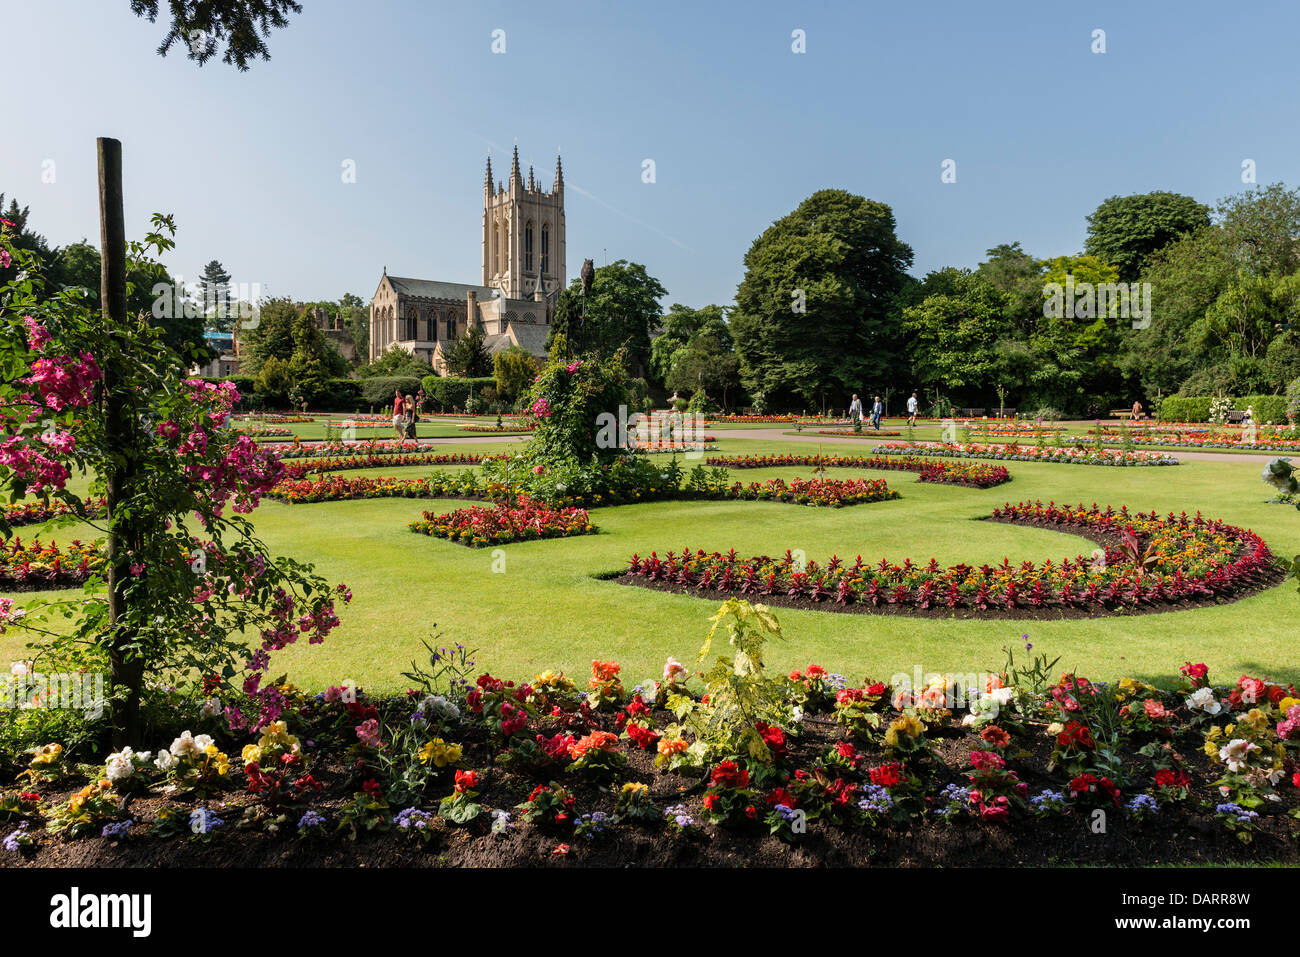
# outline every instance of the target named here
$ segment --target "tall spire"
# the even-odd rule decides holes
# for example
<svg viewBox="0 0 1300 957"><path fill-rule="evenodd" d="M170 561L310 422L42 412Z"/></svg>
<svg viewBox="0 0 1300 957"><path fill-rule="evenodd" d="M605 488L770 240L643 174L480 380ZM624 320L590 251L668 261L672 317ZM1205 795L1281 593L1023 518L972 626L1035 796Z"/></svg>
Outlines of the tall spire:
<svg viewBox="0 0 1300 957"><path fill-rule="evenodd" d="M485 181L485 188L491 191L493 184L493 178L490 151L487 158Z"/></svg>
<svg viewBox="0 0 1300 957"><path fill-rule="evenodd" d="M562 165L559 151L557 150L557 160L555 178L553 189L555 191L559 191L563 189L563 176Z"/></svg>
<svg viewBox="0 0 1300 957"><path fill-rule="evenodd" d="M530 162L528 181L528 189L530 192L535 190L534 172L533 167Z"/></svg>
<svg viewBox="0 0 1300 957"><path fill-rule="evenodd" d="M511 176L512 183L517 180L522 183L522 176L520 168L517 145L516 143L513 152L513 156Z"/></svg>

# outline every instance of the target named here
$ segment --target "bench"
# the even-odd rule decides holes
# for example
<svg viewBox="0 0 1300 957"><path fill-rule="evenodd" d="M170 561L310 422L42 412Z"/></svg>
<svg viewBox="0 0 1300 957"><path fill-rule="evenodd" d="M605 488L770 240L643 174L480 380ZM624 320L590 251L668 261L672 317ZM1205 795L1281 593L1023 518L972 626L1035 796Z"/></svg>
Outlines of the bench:
<svg viewBox="0 0 1300 957"><path fill-rule="evenodd" d="M957 417L964 418L973 418L980 417L986 414L986 410L982 408L964 408L959 410L958 409Z"/></svg>
<svg viewBox="0 0 1300 957"><path fill-rule="evenodd" d="M1242 423L1246 415L1245 410L1232 410L1227 413L1227 423L1230 424L1238 425Z"/></svg>

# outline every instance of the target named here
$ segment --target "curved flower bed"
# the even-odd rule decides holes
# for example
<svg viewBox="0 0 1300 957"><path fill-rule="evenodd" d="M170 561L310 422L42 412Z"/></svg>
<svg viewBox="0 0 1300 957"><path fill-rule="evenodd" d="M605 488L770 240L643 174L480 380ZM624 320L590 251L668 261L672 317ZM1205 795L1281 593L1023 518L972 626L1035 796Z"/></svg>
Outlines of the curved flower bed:
<svg viewBox="0 0 1300 957"><path fill-rule="evenodd" d="M0 590L31 590L64 588L82 584L104 564L100 545L74 540L65 547L53 542L43 543L37 539L25 545L20 538L7 542L0 542Z"/></svg>
<svg viewBox="0 0 1300 957"><path fill-rule="evenodd" d="M962 462L934 462L912 457L797 455L781 454L714 457L707 460L709 466L740 469L802 466L912 471L920 473L918 481L986 488L1002 484L1010 480L1010 475L1006 467Z"/></svg>
<svg viewBox="0 0 1300 957"><path fill-rule="evenodd" d="M863 479L843 480L814 479L808 480L795 478L787 482L778 478L763 483L755 482L747 485L737 482L721 493L721 497L743 500L773 501L812 506L836 508L851 505L896 499L900 497L898 492L889 488L884 479L872 480Z"/></svg>
<svg viewBox="0 0 1300 957"><path fill-rule="evenodd" d="M1176 457L1153 452L1073 447L1023 446L1014 442L1003 444L913 442L909 443L883 443L874 449L878 454L893 455L913 455L964 458L986 458L998 460L1037 461L1084 465L1133 466L1172 466L1180 464Z"/></svg>
<svg viewBox="0 0 1300 957"><path fill-rule="evenodd" d="M107 500L101 497L97 499L85 498L82 503L83 513L76 512L64 501L55 501L49 504L38 502L20 503L4 507L4 520L12 527L43 523L58 516L83 514L88 518L102 517Z"/></svg>
<svg viewBox="0 0 1300 957"><path fill-rule="evenodd" d="M996 613L1001 617L1038 617L1050 613L1099 614L1118 609L1141 611L1176 609L1193 603L1233 600L1279 580L1282 576L1266 543L1252 532L1217 520L1135 513L1120 509L1021 502L993 510L992 520L1072 532L1102 544L1091 560L1081 555L1052 562L972 566L961 564L944 569L936 561L866 564L860 555L852 565L835 555L823 565L812 560L800 569L789 551L781 558L698 551L667 552L665 557L632 555L622 579L628 583L697 591L759 596L800 606L825 604L827 610L875 610Z"/></svg>
<svg viewBox="0 0 1300 957"><path fill-rule="evenodd" d="M1152 431L1131 430L1126 439L1136 446L1163 447L1180 447L1196 449L1216 449L1250 451L1300 451L1300 439L1285 437L1262 429L1254 435L1254 441L1247 441L1248 434L1243 432L1211 432L1206 429L1183 431L1170 430ZM1124 435L1115 429L1103 427L1102 435L1108 441L1119 441ZM1088 431L1096 435L1096 429Z"/></svg>
<svg viewBox="0 0 1300 957"><path fill-rule="evenodd" d="M425 511L422 519L408 524L411 531L445 539L472 547L596 533L597 529L585 509L570 507L556 509L521 494L514 502L483 506L473 506L438 515Z"/></svg>

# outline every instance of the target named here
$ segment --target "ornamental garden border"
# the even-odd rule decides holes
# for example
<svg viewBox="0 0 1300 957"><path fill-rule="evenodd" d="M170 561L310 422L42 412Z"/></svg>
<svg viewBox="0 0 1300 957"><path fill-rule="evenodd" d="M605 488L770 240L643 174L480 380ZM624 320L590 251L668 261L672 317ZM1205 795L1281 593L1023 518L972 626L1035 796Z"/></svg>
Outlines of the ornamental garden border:
<svg viewBox="0 0 1300 957"><path fill-rule="evenodd" d="M932 559L928 565L883 561L869 566L860 555L852 566L836 555L823 564L813 561L799 568L789 549L782 558L689 550L630 557L626 571L598 576L624 584L710 598L722 596L755 597L770 604L807 610L972 619L1064 619L1174 611L1235 601L1281 583L1288 576L1261 537L1248 530L1200 516L1143 514L1121 509L1020 502L994 509L988 520L1072 532L1100 545L1091 560L1081 555L1058 562L972 566L961 564L945 569Z"/></svg>

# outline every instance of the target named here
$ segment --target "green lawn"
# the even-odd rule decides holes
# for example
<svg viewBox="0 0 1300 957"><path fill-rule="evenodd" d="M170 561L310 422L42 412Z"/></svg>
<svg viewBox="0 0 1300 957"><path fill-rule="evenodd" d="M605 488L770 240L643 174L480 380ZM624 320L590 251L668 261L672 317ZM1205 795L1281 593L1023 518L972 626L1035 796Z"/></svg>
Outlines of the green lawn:
<svg viewBox="0 0 1300 957"><path fill-rule="evenodd" d="M350 679L377 690L403 687L399 673L420 652L420 639L435 633L478 649L479 665L508 677L523 678L550 666L584 677L593 658L620 660L629 683L659 673L666 654L691 662L719 600L676 596L594 579L593 575L620 570L632 553L697 548L776 554L792 547L820 561L834 553L849 558L979 563L1060 558L1090 552L1092 544L1067 534L976 521L1007 500L1037 499L1196 512L1253 528L1281 555L1300 553L1300 517L1294 508L1264 504L1270 492L1260 481L1257 461L1189 462L1174 468L1117 468L1010 462L1013 482L985 491L917 483L911 473L834 470L831 475L884 477L904 496L899 500L830 511L775 503L709 502L637 505L594 510L599 535L504 546L505 571L493 571L493 549L477 550L408 532L406 525L424 510L449 511L459 503L402 499L296 505L267 502L253 514L259 531L274 550L312 560L326 577L352 586L356 599L342 614L344 625L323 646L291 648L278 659L294 680L313 688ZM1036 647L1096 677L1168 678L1184 660L1206 660L1218 680L1233 680L1244 671L1300 681L1291 632L1300 612L1294 587L1283 586L1229 606L1170 613L1056 622L978 622L778 610L787 640L771 650L770 665L783 670L816 662L855 679L922 670L968 673L1001 666L1003 645L1019 646L1026 631ZM813 451L808 443L723 439L722 454ZM804 468L733 471L741 481L808 475ZM0 662L21 655L23 639L13 632L0 637ZM360 470L344 474L419 476L430 468ZM505 445L456 445L455 451L493 451Z"/></svg>

